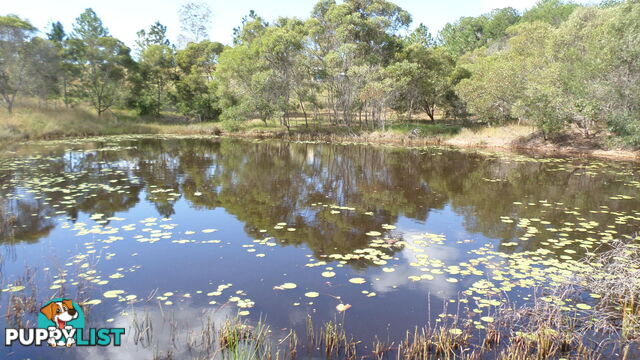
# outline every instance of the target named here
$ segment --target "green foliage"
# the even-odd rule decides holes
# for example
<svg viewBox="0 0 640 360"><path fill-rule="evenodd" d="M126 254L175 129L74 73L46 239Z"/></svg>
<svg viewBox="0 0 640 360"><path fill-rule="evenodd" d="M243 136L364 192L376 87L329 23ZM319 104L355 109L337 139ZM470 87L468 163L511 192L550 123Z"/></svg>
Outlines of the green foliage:
<svg viewBox="0 0 640 360"><path fill-rule="evenodd" d="M408 45L419 45L426 48L435 47L436 45L436 41L433 37L427 26L421 23L420 23L418 27L408 35L405 39L405 43Z"/></svg>
<svg viewBox="0 0 640 360"><path fill-rule="evenodd" d="M147 46L141 54L138 71L140 84L134 101L135 105L139 110L140 114L144 115L149 114L158 116L164 108L169 102L168 96L169 88L171 83L174 79L175 58L173 49L167 45L153 44Z"/></svg>
<svg viewBox="0 0 640 360"><path fill-rule="evenodd" d="M411 112L414 101L416 108L425 112L431 120L435 120L435 112L437 107L443 109L455 106L446 96L452 89L452 85L450 75L453 71L455 62L452 56L443 48L426 47L421 44L413 44L406 47L399 57L417 65L416 78L414 82L408 83L404 86L405 92L401 99L408 103L409 106L400 107L407 109Z"/></svg>
<svg viewBox="0 0 640 360"><path fill-rule="evenodd" d="M555 28L550 21L525 22L508 30L510 38L504 50L492 53L485 48L477 50L463 59L464 66L473 74L457 86L457 92L473 113L486 120L502 122L516 119L534 124L547 136L556 134L571 126L585 137L591 137L608 130L623 138L632 146L637 146L637 125L635 120L640 114L640 65L637 60L640 54L639 25L640 4L632 1L616 6L603 8L589 7L575 9L566 21ZM548 6L554 2L542 2L539 7Z"/></svg>
<svg viewBox="0 0 640 360"><path fill-rule="evenodd" d="M58 44L60 44L65 40L67 36L64 29L63 24L58 21L51 24L51 28L49 33L47 33L47 38L52 41Z"/></svg>
<svg viewBox="0 0 640 360"><path fill-rule="evenodd" d="M208 120L216 120L220 113L219 99L216 94L217 90L217 85L214 79L214 74L216 70L219 56L223 52L224 48L222 44L205 40L199 43L189 43L185 49L181 50L176 53L176 63L180 73L175 83L175 99L178 110L185 115L196 118L201 121Z"/></svg>
<svg viewBox="0 0 640 360"><path fill-rule="evenodd" d="M448 23L441 31L439 35L444 47L454 56L459 56L479 48L488 44L492 41L500 40L504 38L506 34L506 30L520 20L520 16L516 10L512 8L495 9L489 13L476 17L466 17L460 18L456 23Z"/></svg>
<svg viewBox="0 0 640 360"><path fill-rule="evenodd" d="M561 0L539 0L534 7L525 12L522 17L521 21L526 22L533 22L538 21L547 23L556 26L561 24L568 19L568 18L580 5L573 3L568 3Z"/></svg>
<svg viewBox="0 0 640 360"><path fill-rule="evenodd" d="M93 9L88 8L78 17L77 17L73 26L73 31L72 36L75 38L88 40L89 39L95 39L110 36L107 28L103 26L102 22Z"/></svg>
<svg viewBox="0 0 640 360"><path fill-rule="evenodd" d="M23 39L27 37L30 34L37 30L28 20L22 19L16 15L11 14L4 16L0 16L0 28L2 29L3 39L4 42L5 36L19 37Z"/></svg>
<svg viewBox="0 0 640 360"><path fill-rule="evenodd" d="M136 33L138 38L136 41L136 45L139 53L143 52L147 48L152 45L159 45L170 46L171 44L167 36L167 27L163 25L158 21L150 26L148 30L142 29Z"/></svg>
<svg viewBox="0 0 640 360"><path fill-rule="evenodd" d="M639 147L640 89L640 4L636 1L607 1L597 6L583 6L560 0L541 0L522 15L512 8L497 9L476 17L464 17L444 27L436 41L423 23L410 32L411 14L389 0L319 0L307 19L281 18L269 23L251 11L234 30L233 47L206 40L212 11L203 3L187 3L180 9L181 25L180 49L176 49L167 38L167 27L157 22L137 33L135 60L131 57L129 48L113 37L92 8L79 15L69 36L60 22L53 22L44 40L36 35L36 30L29 22L14 15L0 16L0 100L10 112L17 97L26 93L44 102L60 97L68 108L80 103L91 104L99 116L115 107L134 108L141 114L159 117L166 113L181 114L191 121L225 120L225 126L243 128L241 121L256 119L278 121L281 126L290 128L292 118L303 118L307 126L324 118L336 129L349 133L357 126L386 128L390 119L412 120L416 114L424 114L434 121L438 117L459 119L471 116L482 121L501 124L514 121L534 125L548 138L572 129L587 137L610 133L627 145Z"/></svg>
<svg viewBox="0 0 640 360"><path fill-rule="evenodd" d="M260 17L254 15L251 21L247 21L237 34L235 47L224 52L221 57L217 75L220 86L219 93L224 102L223 118L229 120L258 118L265 121L277 115L282 125L289 127L289 114L293 107L294 100L305 92L299 89L309 80L302 74L306 69L300 62L302 55L304 32L303 22L293 19L281 19L273 26L267 26Z"/></svg>
<svg viewBox="0 0 640 360"><path fill-rule="evenodd" d="M613 140L625 146L637 149L640 149L640 118L633 116L617 116L610 121L609 128L617 137Z"/></svg>
<svg viewBox="0 0 640 360"><path fill-rule="evenodd" d="M41 64L47 67L54 67L57 71L55 75L57 80L55 97L61 97L66 107L70 106L81 98L80 94L80 90L75 80L79 77L81 68L76 61L76 55L70 46L68 34L65 31L63 25L59 22L53 22L49 33L47 33L47 37L54 45L57 51L57 62L54 64Z"/></svg>
<svg viewBox="0 0 640 360"><path fill-rule="evenodd" d="M79 75L79 81L81 85L82 94L96 110L99 116L110 109L119 99L121 95L121 90L127 71L133 64L128 47L119 40L109 36L108 30L103 26L102 22L92 9L87 9L76 19L71 37L68 42L75 61L81 68Z"/></svg>
<svg viewBox="0 0 640 360"><path fill-rule="evenodd" d="M16 97L25 89L28 78L37 64L33 60L33 53L34 47L30 40L36 29L29 22L14 15L0 16L0 90L1 100L9 113L11 113Z"/></svg>

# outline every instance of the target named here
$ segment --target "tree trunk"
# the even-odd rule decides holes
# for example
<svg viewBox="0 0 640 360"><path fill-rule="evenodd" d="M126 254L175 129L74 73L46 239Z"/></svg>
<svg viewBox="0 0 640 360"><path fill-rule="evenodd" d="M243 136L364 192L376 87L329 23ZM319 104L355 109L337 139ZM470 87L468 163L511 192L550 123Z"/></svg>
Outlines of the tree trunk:
<svg viewBox="0 0 640 360"><path fill-rule="evenodd" d="M64 77L63 78L63 95L64 103L66 108L69 108L68 89L68 84L66 76Z"/></svg>
<svg viewBox="0 0 640 360"><path fill-rule="evenodd" d="M429 117L431 121L435 121L435 105L426 103L428 104L425 104L424 109L426 113Z"/></svg>
<svg viewBox="0 0 640 360"><path fill-rule="evenodd" d="M305 127L307 128L309 127L307 115L303 102L301 99L299 99L300 105L304 115L305 121Z"/></svg>

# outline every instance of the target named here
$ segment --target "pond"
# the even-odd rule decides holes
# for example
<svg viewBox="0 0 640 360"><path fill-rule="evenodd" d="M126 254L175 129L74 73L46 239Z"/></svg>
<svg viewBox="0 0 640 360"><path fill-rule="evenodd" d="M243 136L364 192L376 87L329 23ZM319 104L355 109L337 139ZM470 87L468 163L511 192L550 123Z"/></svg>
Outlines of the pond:
<svg viewBox="0 0 640 360"><path fill-rule="evenodd" d="M504 298L522 304L530 300L535 287L553 282L556 276L577 267L577 260L614 238L632 238L640 223L640 169L637 164L579 159L547 158L431 148L409 149L371 145L300 143L209 138L127 136L24 144L3 152L0 162L0 236L1 242L3 327L34 326L37 311L47 299L65 296L85 304L88 326L126 328L122 347L58 349L70 357L137 359L171 353L175 359L191 356L181 337L201 330L204 322L239 316L254 325L259 320L268 325L275 339L284 339L292 328L303 338L308 319L319 325L331 320L341 323L367 353L376 337L391 342L403 338L406 331L440 320L447 314L470 312L474 326L481 329ZM2 357L52 357L52 349L16 346L2 348ZM135 329L143 321L153 322L153 336L142 339ZM27 303L34 298L31 306L16 307L17 300Z"/></svg>

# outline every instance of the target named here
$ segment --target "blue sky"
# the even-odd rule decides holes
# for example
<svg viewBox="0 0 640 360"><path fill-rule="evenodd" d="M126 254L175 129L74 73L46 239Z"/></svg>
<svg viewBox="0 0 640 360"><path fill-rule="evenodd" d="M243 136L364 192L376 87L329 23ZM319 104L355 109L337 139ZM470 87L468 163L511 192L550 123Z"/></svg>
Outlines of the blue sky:
<svg viewBox="0 0 640 360"><path fill-rule="evenodd" d="M0 10L0 14L15 14L28 19L38 28L43 29L52 21L61 21L68 31L75 18L87 7L93 8L113 35L132 46L136 38L135 33L142 28L146 28L157 20L167 26L170 39L174 42L179 32L179 23L177 11L186 0L171 1L165 0L4 0ZM213 21L210 31L210 39L230 44L232 36L232 29L240 23L242 17L252 9L268 20L283 16L307 17L316 1L311 0L202 0L213 10ZM448 22L454 21L461 16L475 16L494 9L509 6L522 10L532 7L537 0L394 0L394 2L410 12L413 17L413 26L422 22L430 28L434 34Z"/></svg>

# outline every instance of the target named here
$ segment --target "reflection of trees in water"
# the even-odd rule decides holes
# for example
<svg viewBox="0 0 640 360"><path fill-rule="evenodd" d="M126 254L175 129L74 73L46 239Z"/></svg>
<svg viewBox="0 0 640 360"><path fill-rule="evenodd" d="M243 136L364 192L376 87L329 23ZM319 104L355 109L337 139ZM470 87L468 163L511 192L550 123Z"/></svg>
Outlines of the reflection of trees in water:
<svg viewBox="0 0 640 360"><path fill-rule="evenodd" d="M0 243L5 244L10 244L23 241L30 243L35 243L41 238L47 236L55 227L52 219L54 211L50 206L44 204L43 200L19 199L7 199L0 203Z"/></svg>
<svg viewBox="0 0 640 360"><path fill-rule="evenodd" d="M14 215L8 212L7 203L6 199L0 199L0 238L4 241L6 239L13 238L13 226L15 222L15 218Z"/></svg>
<svg viewBox="0 0 640 360"><path fill-rule="evenodd" d="M86 195L76 196L76 206L64 208L68 216L75 219L80 211L89 214L102 213L107 217L131 208L140 201L140 192L145 191L145 199L153 204L162 216L172 216L178 193L196 209L211 209L222 207L245 224L245 230L250 236L258 238L266 236L258 231L264 229L285 244L309 246L316 255L347 252L367 246L369 239L364 233L373 230L380 231L383 223L394 224L400 215L425 222L431 209L442 209L448 204L457 213L463 216L465 230L508 241L522 234L522 229L501 221L500 216L553 219L554 223L576 222L576 215L566 214L565 209L579 208L583 213L607 205L613 211L631 212L638 208L638 201L611 202L608 196L627 193L631 190L613 174L583 175L584 170L554 171L560 164L530 161L515 161L457 152L435 152L361 146L334 146L277 142L216 141L201 139L144 139L123 142L124 148L110 151L68 152L38 168L51 174L74 173L58 183L60 187L75 188L81 184L100 184L109 186L93 188ZM68 194L59 191L48 193L49 206L62 203ZM563 203L552 207L530 206L514 206L514 202L537 203L541 200ZM341 210L341 214L331 214L329 208L314 203L353 207L357 211ZM589 217L603 224L612 223L613 215L597 213ZM285 222L297 231L276 230L272 228L279 222ZM528 241L525 246L531 249L537 248L536 241ZM120 186L118 191L108 190L115 185ZM490 182L485 179L499 179L504 181ZM31 224L35 230L44 227ZM365 211L373 212L373 216L365 215Z"/></svg>
<svg viewBox="0 0 640 360"><path fill-rule="evenodd" d="M367 247L370 239L365 233L372 230L380 230L383 223L395 223L399 215L405 213L425 219L431 205L441 206L433 192L426 186L407 187L402 172L403 163L389 158L390 153L378 151L369 147L330 147L308 144L267 143L253 145L246 148L224 146L222 150L221 163L224 170L220 179L222 185L219 198L225 209L247 224L246 229L252 236L260 237L259 229L266 229L269 233L291 245L307 244L317 255L349 252L357 248ZM331 208L311 204L320 202L327 205L355 207L357 211L341 210L341 214L331 214ZM296 228L296 232L278 231L272 229L278 222L285 222L290 226ZM367 211L373 212L374 216L364 215Z"/></svg>
<svg viewBox="0 0 640 360"><path fill-rule="evenodd" d="M454 210L464 216L467 231L480 233L485 236L509 241L524 234L526 230L516 227L517 219L526 218L542 218L552 222L553 226L562 227L565 222L576 224L582 222L581 217L598 222L604 226L614 224L615 215L608 213L596 213L592 211L603 210L602 206L608 206L608 210L631 214L638 209L638 201L612 202L609 197L616 194L632 194L633 190L611 174L603 173L596 175L585 174L586 170L579 168L557 171L559 165L533 161L520 162L472 156L457 159L462 162L479 164L474 169L468 164L466 174L453 181L438 182L437 179L448 179L447 170L443 169L430 182L434 188L447 195ZM539 248L539 242L547 239L538 239L521 243L519 250L534 250ZM499 216L508 216L516 219L515 223L505 223L500 220ZM490 182L485 179L500 179L506 181ZM552 206L542 206L544 201L552 203ZM569 212L576 210L582 215L577 215ZM502 248L509 253L515 249ZM514 205L514 202L521 202L525 205ZM541 226L534 222L532 226Z"/></svg>

